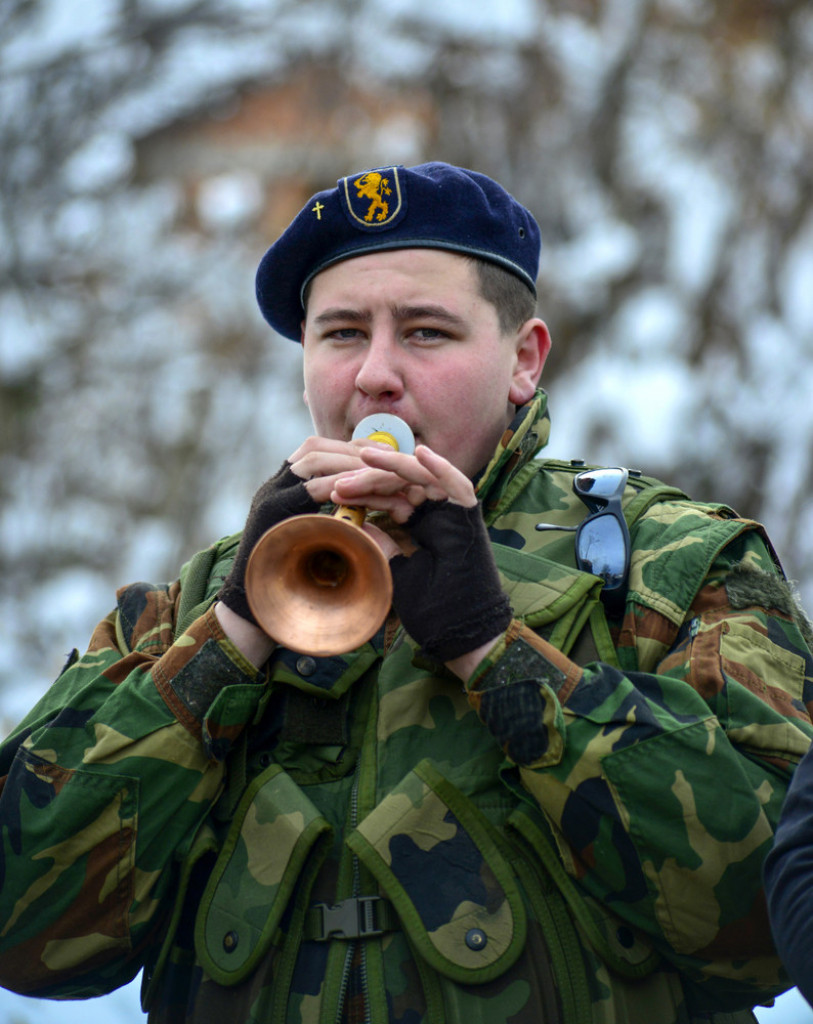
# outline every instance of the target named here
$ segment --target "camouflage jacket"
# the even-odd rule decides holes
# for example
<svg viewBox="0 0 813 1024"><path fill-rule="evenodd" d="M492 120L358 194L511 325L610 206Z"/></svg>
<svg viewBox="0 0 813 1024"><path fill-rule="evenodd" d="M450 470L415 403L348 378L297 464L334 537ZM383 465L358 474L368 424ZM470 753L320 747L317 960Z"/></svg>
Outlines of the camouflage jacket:
<svg viewBox="0 0 813 1024"><path fill-rule="evenodd" d="M278 648L258 672L223 634L211 606L238 542L229 537L193 559L172 585L134 584L119 591L117 607L0 750L2 851L0 903L0 983L21 992L64 999L93 996L127 982L144 966L144 1000L154 1024L384 1022L415 1024L662 1023L751 1020L745 1008L789 986L771 944L759 874L792 770L810 746L813 674L807 621L798 609L761 528L723 506L693 504L678 492L632 474L624 499L633 547L625 604L612 609L602 603L600 578L575 569L572 532L535 531L536 522L576 525L586 512L570 485L580 466L534 460L549 431L543 392L508 431L477 486L515 620L465 686L442 667L425 661L395 621L350 656L317 659Z"/></svg>

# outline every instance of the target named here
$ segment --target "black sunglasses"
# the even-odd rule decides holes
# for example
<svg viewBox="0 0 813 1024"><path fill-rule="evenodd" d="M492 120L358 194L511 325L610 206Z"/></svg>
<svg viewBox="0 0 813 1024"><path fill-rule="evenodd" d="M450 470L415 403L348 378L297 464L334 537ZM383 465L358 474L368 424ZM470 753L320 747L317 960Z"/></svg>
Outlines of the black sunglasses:
<svg viewBox="0 0 813 1024"><path fill-rule="evenodd" d="M629 474L628 469L618 467L581 471L573 480L573 492L583 501L591 513L577 526L560 526L542 523L536 524L536 531L551 530L575 531L575 549L577 568L603 578L605 590L616 590L624 584L629 567L630 553L630 537L621 502Z"/></svg>

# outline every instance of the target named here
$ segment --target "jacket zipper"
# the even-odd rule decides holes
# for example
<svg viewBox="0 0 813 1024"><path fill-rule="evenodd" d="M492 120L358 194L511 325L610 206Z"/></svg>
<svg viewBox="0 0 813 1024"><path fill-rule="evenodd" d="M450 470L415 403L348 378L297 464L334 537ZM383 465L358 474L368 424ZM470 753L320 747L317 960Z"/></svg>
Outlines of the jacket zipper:
<svg viewBox="0 0 813 1024"><path fill-rule="evenodd" d="M343 1015L352 962L359 940L353 940L348 943L339 991L337 1014L335 1024L341 1024ZM350 802L350 826L353 830L358 822L358 795L361 765L361 752L355 769ZM365 1024L371 1024L369 1013L369 1001L367 997L367 979L365 950L362 943L361 948L361 956L360 975L364 997ZM353 853L352 866L352 896L357 898L360 894L360 871L358 857Z"/></svg>

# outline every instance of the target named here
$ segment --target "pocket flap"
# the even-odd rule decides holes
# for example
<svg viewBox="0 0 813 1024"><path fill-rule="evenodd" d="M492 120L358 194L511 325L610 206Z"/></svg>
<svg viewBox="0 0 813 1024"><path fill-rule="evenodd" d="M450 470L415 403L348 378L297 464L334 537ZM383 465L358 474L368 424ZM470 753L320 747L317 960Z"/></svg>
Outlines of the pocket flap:
<svg viewBox="0 0 813 1024"><path fill-rule="evenodd" d="M198 958L210 976L220 984L233 985L246 976L270 947L295 885L300 878L309 885L326 854L332 828L279 765L273 765L250 783L239 804L203 896L195 927L195 942Z"/></svg>
<svg viewBox="0 0 813 1024"><path fill-rule="evenodd" d="M515 549L494 542L492 546L503 587L510 599L515 616L530 627L539 631L557 648L567 653L593 610L599 603L602 584L598 577L549 559L538 552Z"/></svg>
<svg viewBox="0 0 813 1024"><path fill-rule="evenodd" d="M518 884L488 825L474 805L426 761L420 762L346 840L375 877L394 906L407 935L419 953L430 965L450 979L467 984L487 982L503 973L517 958L525 942L526 914Z"/></svg>

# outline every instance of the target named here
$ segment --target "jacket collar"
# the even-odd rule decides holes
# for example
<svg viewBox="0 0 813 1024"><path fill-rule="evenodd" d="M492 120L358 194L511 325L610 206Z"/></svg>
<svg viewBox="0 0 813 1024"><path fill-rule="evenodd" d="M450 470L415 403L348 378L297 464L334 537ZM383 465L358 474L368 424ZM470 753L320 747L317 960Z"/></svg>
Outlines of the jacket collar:
<svg viewBox="0 0 813 1024"><path fill-rule="evenodd" d="M491 460L474 481L477 495L484 509L492 509L497 506L508 485L516 475L548 442L550 431L550 421L547 406L547 394L543 389L537 389L534 398L527 404L519 408L512 422L503 434Z"/></svg>

